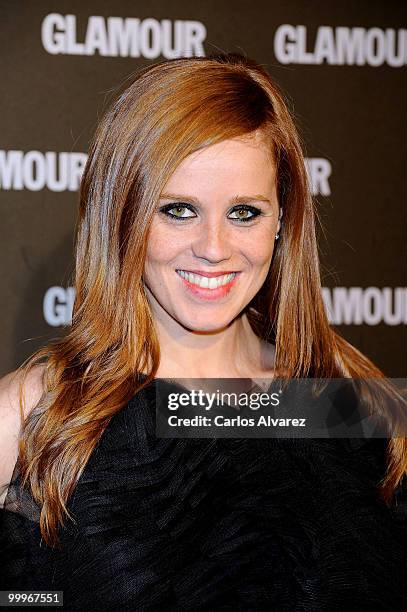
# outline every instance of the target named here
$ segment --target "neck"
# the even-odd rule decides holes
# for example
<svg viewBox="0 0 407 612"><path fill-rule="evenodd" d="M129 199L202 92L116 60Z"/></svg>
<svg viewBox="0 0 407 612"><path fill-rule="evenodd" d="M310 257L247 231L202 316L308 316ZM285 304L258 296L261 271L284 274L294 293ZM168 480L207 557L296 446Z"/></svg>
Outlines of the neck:
<svg viewBox="0 0 407 612"><path fill-rule="evenodd" d="M274 360L274 348L263 341L257 336L252 329L246 314L243 313L224 329L214 332L197 332L186 329L179 325L164 325L160 318L155 319L155 323L160 346L161 358L156 376L164 378L243 378L270 374Z"/></svg>

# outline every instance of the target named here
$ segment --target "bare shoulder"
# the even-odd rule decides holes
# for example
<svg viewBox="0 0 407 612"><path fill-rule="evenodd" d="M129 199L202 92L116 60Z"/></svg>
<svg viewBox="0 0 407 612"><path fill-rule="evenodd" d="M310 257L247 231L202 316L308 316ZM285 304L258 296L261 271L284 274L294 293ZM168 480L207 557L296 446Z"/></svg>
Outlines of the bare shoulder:
<svg viewBox="0 0 407 612"><path fill-rule="evenodd" d="M5 488L10 482L18 454L18 438L21 428L20 405L20 391L23 375L20 370L16 370L0 379L0 507L4 502L6 492ZM22 388L24 403L24 417L28 416L29 412L36 406L43 393L43 375L45 366L37 365L30 370L26 377Z"/></svg>

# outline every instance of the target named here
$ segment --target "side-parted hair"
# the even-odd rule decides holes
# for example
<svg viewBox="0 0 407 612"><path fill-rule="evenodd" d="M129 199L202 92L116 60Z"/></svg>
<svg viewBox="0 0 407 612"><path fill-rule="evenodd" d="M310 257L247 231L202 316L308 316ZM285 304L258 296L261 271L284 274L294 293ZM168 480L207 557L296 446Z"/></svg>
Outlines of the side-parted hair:
<svg viewBox="0 0 407 612"><path fill-rule="evenodd" d="M25 374L36 364L45 362L43 398L24 421L19 441L19 468L24 486L28 486L41 509L40 526L44 541L51 546L59 545L58 529L70 515L66 504L92 452L114 414L155 377L160 361L160 347L142 280L149 230L161 191L182 160L195 151L224 140L260 131L270 145L276 165L277 195L284 212L283 225L266 281L246 312L257 335L276 344L275 370L295 377L380 379L387 393L394 392L384 375L371 361L330 327L322 298L320 271L315 229L315 205L311 195L304 160L304 148L283 93L261 65L238 54L220 54L207 57L183 58L155 63L139 71L115 99L97 127L81 182L79 215L76 237L75 302L71 327L62 339L55 340L32 356L23 367ZM387 449L387 473L377 488L383 500L389 504L400 480L407 472L407 445L404 437L389 438ZM141 377L140 372L149 372L147 378Z"/></svg>

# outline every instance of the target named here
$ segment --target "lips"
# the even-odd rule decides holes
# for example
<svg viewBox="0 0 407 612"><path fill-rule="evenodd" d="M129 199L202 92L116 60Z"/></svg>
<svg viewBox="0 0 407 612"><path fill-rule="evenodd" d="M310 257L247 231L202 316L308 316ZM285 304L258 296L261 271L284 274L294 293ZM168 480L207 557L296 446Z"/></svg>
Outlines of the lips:
<svg viewBox="0 0 407 612"><path fill-rule="evenodd" d="M214 272L201 270L190 269L188 270L175 270L178 272L182 271L183 272L192 273L198 275L205 276L209 278L214 277L225 275L229 274L236 273L236 271L218 271Z"/></svg>
<svg viewBox="0 0 407 612"><path fill-rule="evenodd" d="M198 286L202 288L214 290L231 282L235 277L237 273L216 274L218 275L209 277L205 275L201 274L193 273L189 271L177 270L177 273L185 280L194 285Z"/></svg>
<svg viewBox="0 0 407 612"><path fill-rule="evenodd" d="M196 296L205 300L214 300L226 296L230 291L236 282L240 272L213 272L208 274L201 271L189 271L177 269L177 274L181 279L187 290Z"/></svg>

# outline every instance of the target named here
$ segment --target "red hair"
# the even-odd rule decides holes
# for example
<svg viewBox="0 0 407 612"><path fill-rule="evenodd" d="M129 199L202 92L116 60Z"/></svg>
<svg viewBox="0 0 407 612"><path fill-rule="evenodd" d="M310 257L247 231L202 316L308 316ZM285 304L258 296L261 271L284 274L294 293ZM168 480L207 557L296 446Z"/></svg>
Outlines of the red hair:
<svg viewBox="0 0 407 612"><path fill-rule="evenodd" d="M96 444L115 413L156 375L160 359L160 349L150 308L143 288L142 277L149 229L160 192L181 161L191 153L214 143L260 130L270 144L276 165L279 201L284 210L284 225L265 284L246 310L250 321L258 336L276 343L276 370L287 372L292 377L313 376L317 378L343 377L380 379L385 390L391 394L392 390L383 373L366 357L330 328L322 298L319 263L315 230L315 212L306 174L302 143L281 91L264 69L255 62L236 54L176 59L153 64L140 71L126 88L119 93L97 128L81 182L79 217L76 240L75 302L72 325L67 335L37 352L24 367L27 371L37 363L45 361L44 394L24 423L19 448L19 464L23 480L41 507L40 527L44 540L51 546L58 542L58 528L68 514L67 502ZM405 438L391 438L388 443L388 471L379 488L382 498L389 503L399 481L407 471L407 447ZM150 373L142 382L138 375L142 370Z"/></svg>

